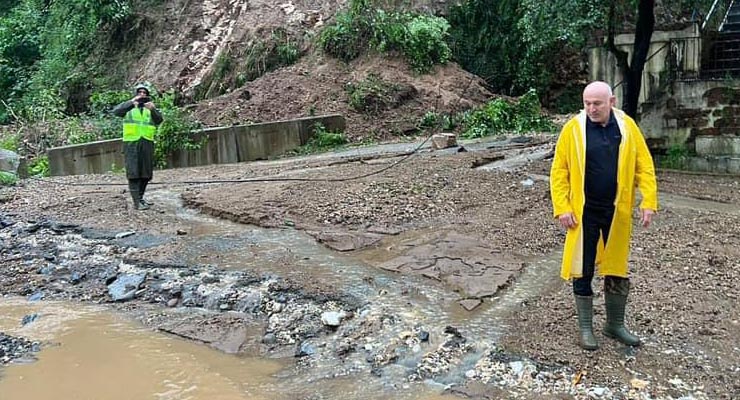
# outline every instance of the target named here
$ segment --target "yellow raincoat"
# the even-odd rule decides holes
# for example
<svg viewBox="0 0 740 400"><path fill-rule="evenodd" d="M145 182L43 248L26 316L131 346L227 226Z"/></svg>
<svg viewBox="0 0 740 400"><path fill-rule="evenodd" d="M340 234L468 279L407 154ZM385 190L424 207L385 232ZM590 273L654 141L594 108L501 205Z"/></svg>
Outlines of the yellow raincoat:
<svg viewBox="0 0 740 400"><path fill-rule="evenodd" d="M657 211L657 186L652 159L642 134L634 120L620 110L612 108L622 136L619 152L615 209L606 247L601 237L597 249L596 263L600 274L621 277L628 277L628 264L629 248L632 226L632 212L635 201L635 187L639 188L642 198L640 209L649 209ZM585 184L586 114L584 110L578 115L567 122L559 135L550 174L550 187L555 217L573 211L578 225L567 232L561 268L561 277L566 280L582 277L583 259L583 239L582 220L585 203Z"/></svg>

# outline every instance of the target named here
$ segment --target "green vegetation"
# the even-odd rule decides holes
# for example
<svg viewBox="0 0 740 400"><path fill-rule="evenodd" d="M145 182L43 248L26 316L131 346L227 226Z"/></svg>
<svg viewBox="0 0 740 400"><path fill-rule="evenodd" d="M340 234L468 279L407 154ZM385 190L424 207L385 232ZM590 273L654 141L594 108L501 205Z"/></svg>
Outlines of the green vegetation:
<svg viewBox="0 0 740 400"><path fill-rule="evenodd" d="M233 54L228 51L222 52L216 59L213 72L200 86L195 95L195 100L200 100L215 97L241 87L267 73L276 69L294 64L300 56L299 42L289 36L285 30L281 28L273 31L268 39L254 41L243 54Z"/></svg>
<svg viewBox="0 0 740 400"><path fill-rule="evenodd" d="M314 135L309 139L308 143L302 146L298 149L292 152L292 154L303 155L329 151L343 146L349 142L343 132L336 132L327 130L323 124L317 123L314 126Z"/></svg>
<svg viewBox="0 0 740 400"><path fill-rule="evenodd" d="M132 8L128 0L71 0L50 2L41 0L21 0L4 15L0 17L0 97L6 106L0 108L0 123L6 123L15 117L31 122L48 120L84 110L88 87L95 77L102 75L102 71L89 67L88 58L97 45L108 43L130 20Z"/></svg>
<svg viewBox="0 0 740 400"><path fill-rule="evenodd" d="M461 137L469 139L508 133L550 132L554 130L554 124L546 117L542 115L539 101L536 91L530 90L515 103L500 98L490 102L479 109L464 114L463 121L464 128Z"/></svg>
<svg viewBox="0 0 740 400"><path fill-rule="evenodd" d="M42 156L34 159L29 162L28 167L28 172L30 176L49 176L50 172L48 156Z"/></svg>
<svg viewBox="0 0 740 400"><path fill-rule="evenodd" d="M0 171L0 186L7 186L14 185L18 182L18 177L14 174L4 171Z"/></svg>
<svg viewBox="0 0 740 400"><path fill-rule="evenodd" d="M173 92L163 93L157 101L157 107L161 111L164 121L159 127L156 138L155 157L157 167L166 167L166 159L168 155L177 150L182 149L197 149L201 147L206 139L204 138L200 139L193 136L191 132L201 126L186 113L175 105L175 96Z"/></svg>
<svg viewBox="0 0 740 400"><path fill-rule="evenodd" d="M660 157L660 163L659 163L662 168L673 169L683 169L686 167L686 163L689 156L689 152L685 145L681 144L675 144L669 148L664 156Z"/></svg>
<svg viewBox="0 0 740 400"><path fill-rule="evenodd" d="M383 80L376 74L369 74L366 79L353 83L348 83L345 88L348 98L349 105L353 110L369 114L376 114L389 106L398 102L398 98L401 91L400 86Z"/></svg>
<svg viewBox="0 0 740 400"><path fill-rule="evenodd" d="M349 10L338 13L333 24L326 27L322 32L319 40L322 47L327 54L347 62L351 61L368 49L373 49L380 52L397 51L404 55L410 66L419 73L426 73L436 64L443 64L451 59L452 53L446 41L450 25L444 18L432 16L388 11L374 8L369 0L351 0Z"/></svg>

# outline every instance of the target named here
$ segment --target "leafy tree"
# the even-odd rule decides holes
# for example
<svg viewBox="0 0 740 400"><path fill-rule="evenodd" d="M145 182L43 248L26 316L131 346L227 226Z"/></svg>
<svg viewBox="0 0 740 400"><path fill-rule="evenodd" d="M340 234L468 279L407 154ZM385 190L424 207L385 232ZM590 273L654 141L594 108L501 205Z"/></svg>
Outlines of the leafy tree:
<svg viewBox="0 0 740 400"><path fill-rule="evenodd" d="M509 94L517 94L525 92L527 88L517 87L517 76L519 72L519 60L526 49L518 25L521 15L520 0L469 0L464 3L452 7L449 13L451 44L454 57L463 68L485 79L495 92Z"/></svg>

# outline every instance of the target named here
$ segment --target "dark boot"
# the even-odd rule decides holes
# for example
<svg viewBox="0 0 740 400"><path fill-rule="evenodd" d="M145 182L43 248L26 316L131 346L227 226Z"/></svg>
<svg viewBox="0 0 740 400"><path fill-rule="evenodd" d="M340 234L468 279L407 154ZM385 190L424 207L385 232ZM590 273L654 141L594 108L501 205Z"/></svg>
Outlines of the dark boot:
<svg viewBox="0 0 740 400"><path fill-rule="evenodd" d="M605 336L615 339L624 344L630 346L640 346L640 338L630 333L624 325L625 311L629 289L629 281L626 279L618 278L612 280L609 285L605 283L605 302L607 321L603 332Z"/></svg>
<svg viewBox="0 0 740 400"><path fill-rule="evenodd" d="M148 178L141 178L143 179L139 179L139 187L140 203L148 207L152 205L152 204L145 200L144 196L148 183L150 179Z"/></svg>
<svg viewBox="0 0 740 400"><path fill-rule="evenodd" d="M139 193L139 184L138 180L134 179L129 179L128 184L129 190L133 203L134 209L139 209L141 205L141 197Z"/></svg>
<svg viewBox="0 0 740 400"><path fill-rule="evenodd" d="M575 299L578 317L579 335L579 344L583 349L590 350L596 350L599 346L593 332L593 296L586 296L574 295Z"/></svg>
<svg viewBox="0 0 740 400"><path fill-rule="evenodd" d="M129 179L128 184L128 190L131 194L131 199L134 203L134 210L149 210L149 205L141 201L141 192L139 192L139 181L136 179Z"/></svg>

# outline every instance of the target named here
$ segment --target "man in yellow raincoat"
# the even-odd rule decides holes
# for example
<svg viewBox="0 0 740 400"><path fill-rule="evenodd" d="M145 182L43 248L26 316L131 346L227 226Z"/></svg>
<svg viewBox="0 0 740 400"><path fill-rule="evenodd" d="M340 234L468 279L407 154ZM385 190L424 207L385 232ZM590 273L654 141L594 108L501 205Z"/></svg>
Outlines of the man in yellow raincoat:
<svg viewBox="0 0 740 400"><path fill-rule="evenodd" d="M631 346L640 345L640 339L624 327L625 308L629 291L628 268L629 245L632 227L632 213L635 201L635 188L639 188L643 199L640 205L641 225L647 229L657 209L657 187L653 163L642 133L633 119L614 107L616 100L609 85L603 82L591 82L583 92L584 110L565 124L558 138L550 178L551 194L555 217L567 231L561 270L562 279L573 280L573 289L578 317L580 346L588 350L598 349L598 343L593 332L593 293L591 285L596 264L601 275L605 276L604 290L607 319L603 334Z"/></svg>

